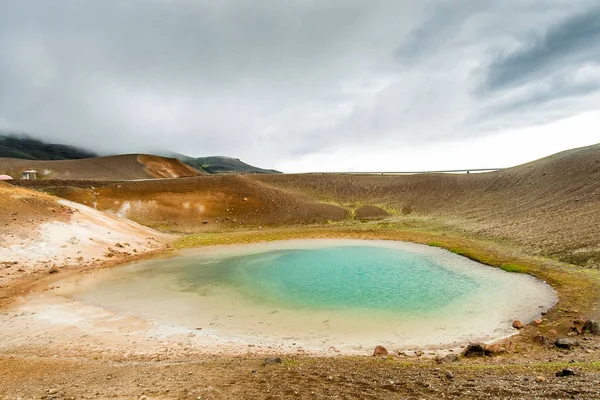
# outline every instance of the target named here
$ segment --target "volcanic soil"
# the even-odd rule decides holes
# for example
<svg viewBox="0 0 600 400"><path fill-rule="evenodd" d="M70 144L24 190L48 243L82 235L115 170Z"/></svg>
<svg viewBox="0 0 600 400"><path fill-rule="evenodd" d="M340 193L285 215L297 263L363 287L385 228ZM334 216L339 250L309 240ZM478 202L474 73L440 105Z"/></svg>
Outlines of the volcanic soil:
<svg viewBox="0 0 600 400"><path fill-rule="evenodd" d="M9 175L17 179L24 170L36 170L39 179L80 180L106 180L104 181L188 177L197 176L203 173L187 165L176 159L142 154L133 154L129 155L123 155L71 160L31 160L4 158L0 158L0 173Z"/></svg>
<svg viewBox="0 0 600 400"><path fill-rule="evenodd" d="M598 320L600 311L600 145L565 152L514 168L483 174L454 175L438 174L404 176L344 175L274 175L208 176L131 182L122 174L95 176L121 182L43 180L24 184L80 204L74 204L37 191L0 184L0 240L4 257L13 257L22 247L21 258L4 264L2 271L2 319L10 329L21 326L23 338L15 348L4 344L0 353L0 394L6 398L215 398L298 398L466 398L570 398L587 399L600 398L600 337L590 333L578 334L571 326L580 318ZM177 248L199 245L235 243L303 237L346 237L407 240L439 246L503 269L529 273L550 282L559 292L559 303L540 322L523 327L518 334L494 346L491 356L459 357L457 361L437 360L427 352L395 352L374 357L370 348L363 357L338 356L334 347L329 357L309 357L300 349L293 355L248 347L243 354L223 354L216 344L213 352L197 352L186 337L159 332L138 343L139 331L146 329L143 321L121 321L104 314L103 324L83 326L68 321L60 330L39 325L39 331L28 326L27 321L49 313L56 316L57 308L22 310L24 293L51 298L58 278L149 255L173 246ZM52 229L75 232L85 231L91 248ZM49 252L39 257L34 244L46 243ZM175 239L161 232L197 233ZM560 338L572 340L572 345L559 347L554 342ZM88 263L71 262L79 250ZM555 376L567 368L566 376Z"/></svg>

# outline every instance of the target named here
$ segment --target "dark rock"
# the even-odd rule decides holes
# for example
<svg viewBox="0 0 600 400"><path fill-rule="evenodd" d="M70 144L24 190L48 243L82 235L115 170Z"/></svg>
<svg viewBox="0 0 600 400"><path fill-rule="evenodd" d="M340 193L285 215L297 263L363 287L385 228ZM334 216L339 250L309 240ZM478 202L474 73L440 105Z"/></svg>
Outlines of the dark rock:
<svg viewBox="0 0 600 400"><path fill-rule="evenodd" d="M454 379L454 376L452 372L448 371L446 371L445 375L447 379L452 380Z"/></svg>
<svg viewBox="0 0 600 400"><path fill-rule="evenodd" d="M555 373L557 374L554 374L558 377L562 377L573 376L575 375L575 371L573 369L569 368L566 368L562 370Z"/></svg>
<svg viewBox="0 0 600 400"><path fill-rule="evenodd" d="M571 349L571 348L579 345L579 344L576 340L569 338L560 338L555 341L555 346L562 349Z"/></svg>
<svg viewBox="0 0 600 400"><path fill-rule="evenodd" d="M443 364L457 362L459 361L459 356L456 354L447 354L446 356L442 356L438 355L436 358L436 362L440 364Z"/></svg>
<svg viewBox="0 0 600 400"><path fill-rule="evenodd" d="M56 267L52 267L48 272L48 274L54 274L59 272L59 271Z"/></svg>
<svg viewBox="0 0 600 400"><path fill-rule="evenodd" d="M263 365L281 364L282 363L282 359L278 357L270 357L263 360Z"/></svg>
<svg viewBox="0 0 600 400"><path fill-rule="evenodd" d="M387 349L384 347L379 345L375 347L373 354L373 356L386 356L389 354Z"/></svg>
<svg viewBox="0 0 600 400"><path fill-rule="evenodd" d="M586 320L583 325L582 328L582 333L584 333L588 332L595 335L600 335L600 325L596 322L592 320Z"/></svg>
<svg viewBox="0 0 600 400"><path fill-rule="evenodd" d="M471 343L464 349L462 354L467 357L480 356L482 356L486 355L485 350L485 344L481 343Z"/></svg>

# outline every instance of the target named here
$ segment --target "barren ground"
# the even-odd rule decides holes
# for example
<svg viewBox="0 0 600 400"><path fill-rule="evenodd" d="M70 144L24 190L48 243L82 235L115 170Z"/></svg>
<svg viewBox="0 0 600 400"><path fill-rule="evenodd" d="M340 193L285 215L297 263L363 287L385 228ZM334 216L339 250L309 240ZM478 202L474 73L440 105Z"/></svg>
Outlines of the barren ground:
<svg viewBox="0 0 600 400"><path fill-rule="evenodd" d="M0 350L0 395L6 398L211 398L215 399L340 398L427 398L600 399L600 337L570 331L575 318L599 318L600 146L567 152L515 168L489 174L396 176L299 175L202 177L173 180L95 184L54 184L44 189L115 214L113 218L44 194L0 184L0 217L2 252L7 244L26 247L18 264L5 265L2 274L2 328L23 331L19 346L3 344ZM97 268L138 257L134 255L91 256L87 267L67 263L68 239L52 230L64 223L66 229L97 224L92 230L106 251L112 242L101 234L109 221L122 227L108 230L139 238L139 246L149 245L147 228L123 222L119 215L163 230L201 233L182 237L174 243L175 248L309 237L343 237L405 240L439 246L503 269L529 273L549 282L559 292L559 303L540 324L527 325L519 334L497 345L498 353L490 357L461 358L456 362L438 364L430 354L391 354L385 357L351 357L345 356L313 357L302 354L278 354L277 349L249 349L243 354L220 354L218 344L207 354L189 345L190 338L158 334L142 339L139 333L147 328L143 321L121 320L105 314L91 324L30 325L32 318L59 312L60 308L44 308L44 296L52 297L57 276ZM57 260L58 274L50 274L31 245L42 237L54 253L45 255L46 260L63 253ZM359 222L356 211L365 206L373 214L376 206L390 215L378 221ZM41 302L28 311L18 308L25 304L18 295L33 291ZM170 239L155 232L156 246L141 247L139 253L159 251ZM576 339L578 346L559 350L553 343L558 338ZM575 376L557 377L555 372L572 367ZM135 207L135 201L154 202L152 207ZM264 362L266 357L279 357L282 362Z"/></svg>

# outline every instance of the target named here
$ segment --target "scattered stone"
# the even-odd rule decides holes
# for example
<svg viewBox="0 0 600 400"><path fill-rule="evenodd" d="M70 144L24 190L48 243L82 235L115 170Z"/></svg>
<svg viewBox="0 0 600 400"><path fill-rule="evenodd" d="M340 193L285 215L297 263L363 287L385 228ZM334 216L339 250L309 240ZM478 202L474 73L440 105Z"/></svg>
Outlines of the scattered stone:
<svg viewBox="0 0 600 400"><path fill-rule="evenodd" d="M500 344L494 344L490 345L486 345L484 348L485 355L489 356L501 354L506 352L507 351L505 347Z"/></svg>
<svg viewBox="0 0 600 400"><path fill-rule="evenodd" d="M373 354L373 356L386 356L389 354L387 349L384 347L379 345L375 347Z"/></svg>
<svg viewBox="0 0 600 400"><path fill-rule="evenodd" d="M485 354L485 344L481 343L469 343L469 344L463 351L463 355L467 357L478 356L484 356Z"/></svg>
<svg viewBox="0 0 600 400"><path fill-rule="evenodd" d="M600 335L600 325L596 322L592 320L586 320L583 325L582 328L582 333L584 333L588 332L595 335Z"/></svg>
<svg viewBox="0 0 600 400"><path fill-rule="evenodd" d="M124 247L120 242L116 242L118 243L115 243L115 247L121 248L125 248Z"/></svg>
<svg viewBox="0 0 600 400"><path fill-rule="evenodd" d="M524 327L521 321L520 320L516 320L512 323L512 327L519 330L523 328Z"/></svg>
<svg viewBox="0 0 600 400"><path fill-rule="evenodd" d="M203 221L201 222L204 224L208 224L208 220L206 219Z"/></svg>
<svg viewBox="0 0 600 400"><path fill-rule="evenodd" d="M542 335L537 335L534 337L534 341L542 345L546 346L550 344L551 343L550 340L546 337Z"/></svg>
<svg viewBox="0 0 600 400"><path fill-rule="evenodd" d="M56 389L47 389L46 392L50 395L52 395L58 393L58 390Z"/></svg>
<svg viewBox="0 0 600 400"><path fill-rule="evenodd" d="M446 371L445 374L446 378L450 380L453 380L454 378L454 376L452 372L448 371Z"/></svg>
<svg viewBox="0 0 600 400"><path fill-rule="evenodd" d="M575 332L578 334L582 334L583 332L583 327L585 323L585 320L581 318L577 318L579 319L573 321L573 324L570 331Z"/></svg>
<svg viewBox="0 0 600 400"><path fill-rule="evenodd" d="M542 383L546 381L546 378L543 376L537 376L535 380L537 381L535 382Z"/></svg>
<svg viewBox="0 0 600 400"><path fill-rule="evenodd" d="M571 349L571 348L579 345L579 344L576 340L569 338L560 338L555 341L555 346L562 349Z"/></svg>
<svg viewBox="0 0 600 400"><path fill-rule="evenodd" d="M248 199L249 198L245 197L244 196L243 201L248 201Z"/></svg>
<svg viewBox="0 0 600 400"><path fill-rule="evenodd" d="M566 368L561 371L556 372L555 376L560 377L574 376L575 375L575 371L573 369L569 368Z"/></svg>
<svg viewBox="0 0 600 400"><path fill-rule="evenodd" d="M448 354L444 356L438 355L436 358L436 362L439 364L443 364L457 362L459 361L459 356L456 354Z"/></svg>
<svg viewBox="0 0 600 400"><path fill-rule="evenodd" d="M552 329L548 331L549 334L555 336L559 333L554 329Z"/></svg>
<svg viewBox="0 0 600 400"><path fill-rule="evenodd" d="M48 274L54 274L59 272L59 270L55 267L53 267L49 269Z"/></svg>
<svg viewBox="0 0 600 400"><path fill-rule="evenodd" d="M544 322L543 321L541 318L537 318L539 319L536 319L533 321L535 325L540 325Z"/></svg>
<svg viewBox="0 0 600 400"><path fill-rule="evenodd" d="M282 363L282 359L278 357L270 357L263 360L263 365L281 364Z"/></svg>

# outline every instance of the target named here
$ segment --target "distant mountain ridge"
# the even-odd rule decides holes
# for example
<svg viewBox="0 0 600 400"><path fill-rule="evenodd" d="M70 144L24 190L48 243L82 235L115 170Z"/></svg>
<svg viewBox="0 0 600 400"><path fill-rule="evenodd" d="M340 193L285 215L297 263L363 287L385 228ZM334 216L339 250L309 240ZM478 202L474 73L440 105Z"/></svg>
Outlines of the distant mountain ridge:
<svg viewBox="0 0 600 400"><path fill-rule="evenodd" d="M176 153L171 153L169 156L177 159L197 169L206 171L211 174L236 173L274 174L279 174L282 172L272 169L265 169L253 166L243 162L239 159L229 157L219 156L199 157L195 158Z"/></svg>
<svg viewBox="0 0 600 400"><path fill-rule="evenodd" d="M0 133L0 157L36 160L66 160L77 159L94 158L98 156L96 153L73 146L58 144L51 144L23 135L7 133L6 134Z"/></svg>
<svg viewBox="0 0 600 400"><path fill-rule="evenodd" d="M56 144L50 144L26 135L0 132L0 158L6 158L32 160L44 160L48 161L61 160L72 160L92 158L98 158L99 154L70 145ZM158 155L175 158L191 167L210 174L238 173L274 174L281 173L275 170L256 167L245 163L238 159L234 158L221 156L201 157L196 158L177 153L169 152Z"/></svg>

